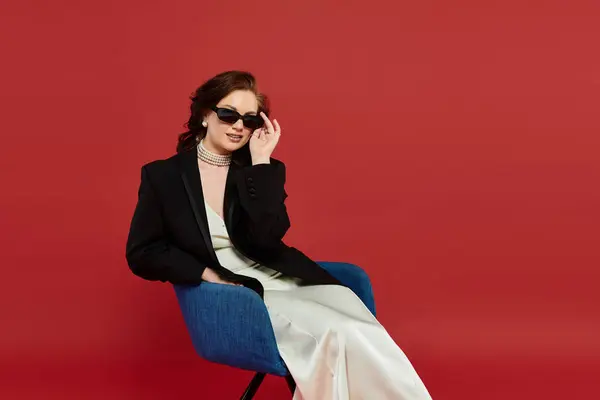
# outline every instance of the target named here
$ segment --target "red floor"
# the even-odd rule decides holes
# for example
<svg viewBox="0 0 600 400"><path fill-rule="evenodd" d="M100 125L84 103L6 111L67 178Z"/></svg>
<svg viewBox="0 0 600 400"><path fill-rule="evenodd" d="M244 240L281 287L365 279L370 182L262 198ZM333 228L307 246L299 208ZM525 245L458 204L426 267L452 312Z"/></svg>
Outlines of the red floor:
<svg viewBox="0 0 600 400"><path fill-rule="evenodd" d="M198 360L187 361L187 365L150 361L133 364L117 363L95 364L90 359L77 365L36 366L30 365L2 364L0 368L0 399L128 399L238 399L251 377L251 373L211 364ZM451 360L433 360L416 365L435 400L513 400L526 399L545 400L556 399L567 400L600 398L600 383L597 365L575 365L528 362L504 364L492 360L456 363ZM289 399L283 378L267 377L255 399Z"/></svg>

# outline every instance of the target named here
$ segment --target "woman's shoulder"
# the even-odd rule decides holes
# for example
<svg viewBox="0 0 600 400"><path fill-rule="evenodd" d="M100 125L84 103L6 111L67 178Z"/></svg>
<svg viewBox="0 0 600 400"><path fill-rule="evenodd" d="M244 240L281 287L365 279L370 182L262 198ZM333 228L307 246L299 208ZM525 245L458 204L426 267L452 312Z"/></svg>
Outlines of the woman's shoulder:
<svg viewBox="0 0 600 400"><path fill-rule="evenodd" d="M164 159L157 159L147 162L142 165L142 169L154 176L157 175L162 175L174 173L177 173L178 169L179 160L181 156L181 152Z"/></svg>
<svg viewBox="0 0 600 400"><path fill-rule="evenodd" d="M162 175L172 173L178 173L183 157L186 157L187 151L178 153L164 159L157 159L143 164L142 169L154 175L158 174ZM285 170L285 166L284 162L271 156L270 161L271 166L274 167ZM241 165L245 167L252 167L252 163L242 163Z"/></svg>

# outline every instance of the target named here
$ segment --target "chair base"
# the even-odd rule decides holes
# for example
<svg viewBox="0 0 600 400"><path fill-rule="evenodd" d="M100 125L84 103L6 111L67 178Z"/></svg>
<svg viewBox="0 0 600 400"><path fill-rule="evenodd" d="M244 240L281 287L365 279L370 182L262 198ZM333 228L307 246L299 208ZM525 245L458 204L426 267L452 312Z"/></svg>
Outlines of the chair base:
<svg viewBox="0 0 600 400"><path fill-rule="evenodd" d="M240 400L252 400L258 390L264 379L266 375L265 373L256 373L255 375L246 389ZM296 384L294 380L291 375L287 375L285 378L291 393L292 397L296 388Z"/></svg>
<svg viewBox="0 0 600 400"><path fill-rule="evenodd" d="M294 393L296 388L296 384L292 376L290 375L286 375L285 378L288 385L288 387L292 395L292 397Z"/></svg>

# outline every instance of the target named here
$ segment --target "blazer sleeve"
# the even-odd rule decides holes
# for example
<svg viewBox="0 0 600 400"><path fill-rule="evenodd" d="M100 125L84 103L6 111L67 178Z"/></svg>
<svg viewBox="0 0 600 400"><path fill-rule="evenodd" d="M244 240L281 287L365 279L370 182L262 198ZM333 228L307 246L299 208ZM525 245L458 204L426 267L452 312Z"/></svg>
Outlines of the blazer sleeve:
<svg viewBox="0 0 600 400"><path fill-rule="evenodd" d="M290 226L290 222L285 203L287 196L285 189L286 171L285 166L281 161L272 160L272 164L260 164L243 168L239 177L237 184L241 205L244 210L242 224L246 232L246 237L249 244L263 250L269 250L279 247L283 238Z"/></svg>
<svg viewBox="0 0 600 400"><path fill-rule="evenodd" d="M206 266L201 263L191 254L175 246L167 241L164 234L161 207L152 186L146 166L141 170L141 181L138 192L138 200L131 223L126 246L126 258L131 271L136 275L148 280L155 281L170 282L174 284L199 284L202 280L202 274Z"/></svg>

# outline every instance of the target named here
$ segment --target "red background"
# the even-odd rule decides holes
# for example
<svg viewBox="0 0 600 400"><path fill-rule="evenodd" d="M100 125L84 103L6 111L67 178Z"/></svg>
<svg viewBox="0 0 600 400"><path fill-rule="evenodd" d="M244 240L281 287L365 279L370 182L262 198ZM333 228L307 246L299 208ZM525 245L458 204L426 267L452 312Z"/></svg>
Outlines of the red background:
<svg viewBox="0 0 600 400"><path fill-rule="evenodd" d="M356 262L372 276L381 321L410 357L435 399L571 399L596 397L600 362L599 322L600 130L600 3L596 1L301 1L178 1L3 1L0 22L2 64L1 231L2 254L0 360L0 397L4 399L176 399L238 399L252 373L208 363L195 356L170 286L134 278L125 264L124 248L142 163L173 154L176 138L188 116L189 94L206 79L227 68L253 71L271 98L284 135L275 155L288 163L289 208L293 226L286 240L317 259ZM283 379L268 378L256 399L287 398Z"/></svg>

